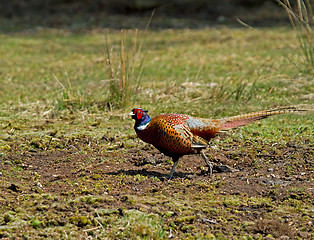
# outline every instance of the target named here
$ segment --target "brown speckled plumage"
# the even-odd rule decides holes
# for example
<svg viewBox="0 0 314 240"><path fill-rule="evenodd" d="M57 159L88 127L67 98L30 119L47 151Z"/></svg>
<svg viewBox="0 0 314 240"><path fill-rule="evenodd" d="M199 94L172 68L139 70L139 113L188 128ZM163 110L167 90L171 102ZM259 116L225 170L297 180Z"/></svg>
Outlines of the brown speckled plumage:
<svg viewBox="0 0 314 240"><path fill-rule="evenodd" d="M197 137L190 131L189 127L186 122L188 116L180 114L166 114L164 115L160 115L156 117L151 119L150 124L143 130L136 130L137 135L145 142L149 143L153 145L166 155L171 156L176 155L181 156L183 155L195 153L194 149L192 148L192 144L196 141ZM208 144L204 140L200 139L198 140L204 145Z"/></svg>

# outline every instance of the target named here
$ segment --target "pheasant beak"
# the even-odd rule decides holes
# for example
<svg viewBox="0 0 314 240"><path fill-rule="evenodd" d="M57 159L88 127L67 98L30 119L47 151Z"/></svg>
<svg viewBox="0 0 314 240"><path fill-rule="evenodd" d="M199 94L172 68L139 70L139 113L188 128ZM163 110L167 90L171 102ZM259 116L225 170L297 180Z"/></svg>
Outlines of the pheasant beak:
<svg viewBox="0 0 314 240"><path fill-rule="evenodd" d="M133 116L134 116L136 115L132 112L130 112L129 115L130 116L133 118Z"/></svg>

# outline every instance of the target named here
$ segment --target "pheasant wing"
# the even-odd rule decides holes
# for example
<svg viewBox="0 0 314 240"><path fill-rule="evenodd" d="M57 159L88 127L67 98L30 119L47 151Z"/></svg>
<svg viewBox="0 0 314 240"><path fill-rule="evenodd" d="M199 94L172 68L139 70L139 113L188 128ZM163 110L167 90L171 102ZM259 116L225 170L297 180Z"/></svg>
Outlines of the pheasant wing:
<svg viewBox="0 0 314 240"><path fill-rule="evenodd" d="M192 133L186 121L189 117L188 115L176 114L164 114L156 117L152 119L150 124L146 131L148 131L155 134L150 134L150 141L146 141L151 143L163 153L170 156L179 155L179 156L192 153L199 152L199 150L206 148L207 144L205 140L198 136Z"/></svg>
<svg viewBox="0 0 314 240"><path fill-rule="evenodd" d="M193 117L189 117L186 121L192 134L193 134L202 138L208 141L212 138L214 138L220 131L221 126L221 122L220 120L212 119L206 119Z"/></svg>

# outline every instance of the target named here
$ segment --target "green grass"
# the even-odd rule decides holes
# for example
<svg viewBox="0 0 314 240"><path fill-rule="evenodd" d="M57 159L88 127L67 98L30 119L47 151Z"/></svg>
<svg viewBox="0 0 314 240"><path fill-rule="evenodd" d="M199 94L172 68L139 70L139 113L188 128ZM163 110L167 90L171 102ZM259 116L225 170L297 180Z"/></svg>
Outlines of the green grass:
<svg viewBox="0 0 314 240"><path fill-rule="evenodd" d="M141 106L157 113L179 111L206 117L227 115L254 110L277 107L283 105L312 104L313 100L307 101L306 97L313 92L313 80L311 74L300 74L297 68L288 61L299 62L302 58L302 53L297 50L298 42L297 33L286 28L266 29L222 29L187 30L148 32L142 47L143 54L146 54L141 80L128 96L128 105L121 109L117 109L115 113L126 112L134 106ZM110 98L110 75L105 67L106 58L105 33L74 34L58 31L44 30L32 35L1 35L0 55L2 55L0 76L3 91L0 97L1 105L1 116L10 119L25 119L41 116L48 111L57 118L64 115L65 110L75 110L101 114L107 111ZM108 45L119 48L120 44L120 32L107 32ZM203 86L184 86L185 81L203 84ZM215 88L207 85L211 83L216 84Z"/></svg>
<svg viewBox="0 0 314 240"><path fill-rule="evenodd" d="M129 58L134 51L133 41L143 41L138 58L146 60L138 68L130 69L130 78L137 76L143 67L140 81L134 80L134 87L124 86L123 105L116 101L117 106L113 108L111 77L106 66L108 46L119 53L121 44L121 31L116 31L78 34L60 30L41 30L33 34L20 34L0 35L0 53L2 57L0 61L0 78L2 89L0 97L0 113L2 133L0 140L1 149L5 152L11 147L6 139L13 137L30 137L31 148L35 146L37 141L41 150L65 145L61 142L49 144L53 135L66 137L84 135L99 139L104 135L113 136L117 134L122 137L134 134L132 127L133 123L126 114L134 107L144 107L152 116L163 113L178 112L203 117L224 117L259 110L294 105L313 110L313 97L314 87L313 76L307 72L301 72L292 62L302 62L302 53L299 49L298 33L288 28L239 29L215 28L203 30L169 30L157 31L139 32L136 39L135 31L126 33L131 48L125 48ZM284 118L283 122L268 120L263 121L263 130L255 124L235 132L246 131L249 137L258 132L264 137L268 134L269 140L282 139L284 132L295 133L300 126L311 132L312 126L312 113L303 116L275 117L275 119ZM121 130L124 126L128 126L128 130ZM119 66L114 70L119 73ZM94 131L95 127L100 130Z"/></svg>

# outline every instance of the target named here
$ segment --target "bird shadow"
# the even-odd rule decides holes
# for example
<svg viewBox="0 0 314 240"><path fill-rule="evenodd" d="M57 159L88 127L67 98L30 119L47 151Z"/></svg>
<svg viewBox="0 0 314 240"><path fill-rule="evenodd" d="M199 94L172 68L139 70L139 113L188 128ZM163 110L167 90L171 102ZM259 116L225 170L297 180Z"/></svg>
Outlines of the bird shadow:
<svg viewBox="0 0 314 240"><path fill-rule="evenodd" d="M147 171L146 169L136 170L126 170L120 169L120 170L112 172L108 172L107 175L116 175L114 176L120 175L124 175L133 176L140 175L145 176L151 178L157 178L162 181L169 180L169 174L165 174L155 171ZM175 172L172 178L173 179L180 178L190 179L194 177L198 176L198 174L187 173L179 172Z"/></svg>

